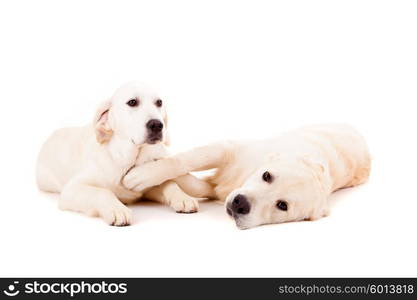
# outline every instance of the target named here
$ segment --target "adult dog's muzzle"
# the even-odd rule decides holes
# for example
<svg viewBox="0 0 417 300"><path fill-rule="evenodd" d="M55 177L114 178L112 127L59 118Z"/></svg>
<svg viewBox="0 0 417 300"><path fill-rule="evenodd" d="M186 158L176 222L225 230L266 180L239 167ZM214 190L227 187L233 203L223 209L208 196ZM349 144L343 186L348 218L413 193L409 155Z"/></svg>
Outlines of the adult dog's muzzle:
<svg viewBox="0 0 417 300"><path fill-rule="evenodd" d="M228 214L236 219L240 217L249 213L251 207L247 197L241 194L238 194L238 195L234 197L234 199L227 204L226 209Z"/></svg>

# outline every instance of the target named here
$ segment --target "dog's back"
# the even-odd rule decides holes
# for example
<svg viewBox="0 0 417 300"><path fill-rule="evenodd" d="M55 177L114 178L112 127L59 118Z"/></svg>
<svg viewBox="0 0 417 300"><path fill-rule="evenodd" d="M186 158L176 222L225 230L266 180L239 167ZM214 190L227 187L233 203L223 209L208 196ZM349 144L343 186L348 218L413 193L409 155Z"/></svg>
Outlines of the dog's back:
<svg viewBox="0 0 417 300"><path fill-rule="evenodd" d="M86 156L85 150L91 139L94 138L93 131L91 126L84 127L75 127L58 129L49 137L42 147L38 157L36 172L37 182L39 189L48 192L61 192L62 188L74 174L78 173Z"/></svg>

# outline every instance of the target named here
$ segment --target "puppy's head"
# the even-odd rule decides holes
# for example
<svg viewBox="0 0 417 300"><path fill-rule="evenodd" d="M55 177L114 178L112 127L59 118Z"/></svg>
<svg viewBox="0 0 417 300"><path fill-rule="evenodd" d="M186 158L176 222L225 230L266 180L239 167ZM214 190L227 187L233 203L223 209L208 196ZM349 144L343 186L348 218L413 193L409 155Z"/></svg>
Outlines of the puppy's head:
<svg viewBox="0 0 417 300"><path fill-rule="evenodd" d="M138 146L145 143L152 144L160 142L168 143L167 130L167 116L164 102L160 98L157 93L149 87L137 82L133 82L122 86L118 89L109 100L101 105L96 114L94 121L97 140L100 143L107 143L115 135L122 139L127 140Z"/></svg>
<svg viewBox="0 0 417 300"><path fill-rule="evenodd" d="M327 171L323 164L315 161L308 157L287 158L275 156L252 174L241 187L230 193L226 200L226 208L227 212L235 221L237 226L241 229L245 229L264 224L279 223L292 221L311 220L320 218L328 213L327 199L330 189Z"/></svg>

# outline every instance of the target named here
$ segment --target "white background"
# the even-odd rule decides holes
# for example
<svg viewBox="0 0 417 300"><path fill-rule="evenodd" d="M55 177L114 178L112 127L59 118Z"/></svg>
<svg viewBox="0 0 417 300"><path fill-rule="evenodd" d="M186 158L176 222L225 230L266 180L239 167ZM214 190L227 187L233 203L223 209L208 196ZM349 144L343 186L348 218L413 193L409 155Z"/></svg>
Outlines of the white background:
<svg viewBox="0 0 417 300"><path fill-rule="evenodd" d="M38 1L2 1L0 5L0 118L1 125L0 276L417 276L416 219L417 206L416 187L417 149L416 145L417 55L417 6L415 1L152 1ZM81 125L91 121L96 105L111 94L121 84L132 80L144 81L158 89L168 106L174 152L220 139L270 136L289 129L312 123L347 122L359 129L367 139L373 156L373 169L369 183L360 187L339 192L331 196L333 207L331 216L318 221L264 226L244 231L237 229L219 203L202 203L200 213L191 215L177 214L167 207L151 203L140 203L134 207L134 225L123 228L109 227L101 220L58 210L55 198L37 191L34 171L37 154L42 143L54 129L65 126Z"/></svg>

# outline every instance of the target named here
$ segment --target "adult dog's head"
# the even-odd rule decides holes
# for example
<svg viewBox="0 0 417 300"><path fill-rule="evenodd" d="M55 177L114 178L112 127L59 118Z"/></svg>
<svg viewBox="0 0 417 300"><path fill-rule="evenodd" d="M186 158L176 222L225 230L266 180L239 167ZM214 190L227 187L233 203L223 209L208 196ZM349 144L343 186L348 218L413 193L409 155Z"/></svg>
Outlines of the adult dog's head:
<svg viewBox="0 0 417 300"><path fill-rule="evenodd" d="M329 184L327 168L321 163L313 160L309 157L281 157L278 155L270 159L263 166L258 169L246 180L242 186L229 194L226 200L226 209L228 214L234 218L237 226L241 229L245 229L264 224L279 223L292 221L311 220L320 218L328 213L327 198L331 188Z"/></svg>
<svg viewBox="0 0 417 300"><path fill-rule="evenodd" d="M133 82L124 85L117 89L111 98L100 106L95 116L94 123L97 141L102 144L109 142L112 137L116 136L121 139L129 141L136 145L140 145L145 143L152 144L160 142L168 143L167 124L167 116L164 102L160 98L156 92L149 87L141 83Z"/></svg>

